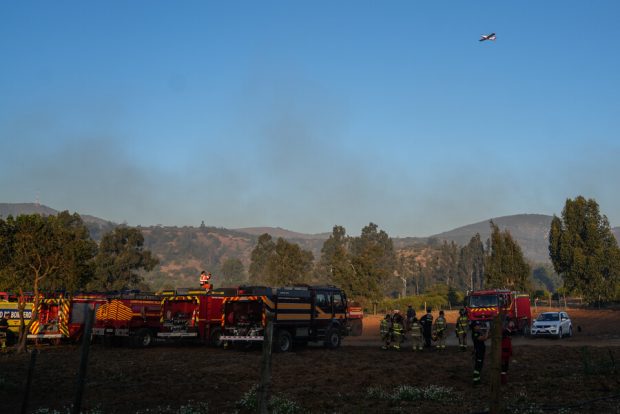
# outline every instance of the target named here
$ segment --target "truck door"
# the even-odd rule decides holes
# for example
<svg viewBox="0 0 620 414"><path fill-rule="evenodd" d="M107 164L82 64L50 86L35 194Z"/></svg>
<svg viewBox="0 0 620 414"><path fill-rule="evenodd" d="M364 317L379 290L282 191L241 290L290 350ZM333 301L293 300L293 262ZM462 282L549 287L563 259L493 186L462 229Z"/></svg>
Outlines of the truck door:
<svg viewBox="0 0 620 414"><path fill-rule="evenodd" d="M333 313L332 298L329 291L320 290L316 292L315 299L315 303L314 316L315 326L314 328L318 336L324 335L327 328L330 322L333 317Z"/></svg>

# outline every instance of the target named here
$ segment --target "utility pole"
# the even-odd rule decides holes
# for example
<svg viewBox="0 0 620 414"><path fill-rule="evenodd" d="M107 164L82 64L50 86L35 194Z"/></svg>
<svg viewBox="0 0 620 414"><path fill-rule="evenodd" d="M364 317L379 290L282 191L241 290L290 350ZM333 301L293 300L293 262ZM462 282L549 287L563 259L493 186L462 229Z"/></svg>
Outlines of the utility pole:
<svg viewBox="0 0 620 414"><path fill-rule="evenodd" d="M503 309L504 305L500 299L498 315L493 320L492 332L491 355L490 386L490 393L489 397L490 401L490 414L502 414L504 411L501 396L501 339L503 325L504 313Z"/></svg>

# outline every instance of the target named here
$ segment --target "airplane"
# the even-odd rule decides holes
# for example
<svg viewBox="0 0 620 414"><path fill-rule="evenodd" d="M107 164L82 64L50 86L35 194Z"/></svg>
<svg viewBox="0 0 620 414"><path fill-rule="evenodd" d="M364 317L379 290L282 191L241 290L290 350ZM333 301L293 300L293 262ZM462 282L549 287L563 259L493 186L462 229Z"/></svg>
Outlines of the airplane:
<svg viewBox="0 0 620 414"><path fill-rule="evenodd" d="M478 40L482 42L483 41L490 40L494 41L496 40L496 36L495 33L490 33L492 34L485 35L481 35L481 38Z"/></svg>

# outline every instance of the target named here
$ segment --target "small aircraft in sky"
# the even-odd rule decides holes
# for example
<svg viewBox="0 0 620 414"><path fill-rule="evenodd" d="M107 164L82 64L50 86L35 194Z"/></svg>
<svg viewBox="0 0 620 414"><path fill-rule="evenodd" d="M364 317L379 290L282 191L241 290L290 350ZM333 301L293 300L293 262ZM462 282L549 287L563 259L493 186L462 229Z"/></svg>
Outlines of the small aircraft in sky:
<svg viewBox="0 0 620 414"><path fill-rule="evenodd" d="M485 35L481 35L481 37L479 40L480 42L490 40L495 41L496 39L496 34L494 33L490 33L492 34Z"/></svg>

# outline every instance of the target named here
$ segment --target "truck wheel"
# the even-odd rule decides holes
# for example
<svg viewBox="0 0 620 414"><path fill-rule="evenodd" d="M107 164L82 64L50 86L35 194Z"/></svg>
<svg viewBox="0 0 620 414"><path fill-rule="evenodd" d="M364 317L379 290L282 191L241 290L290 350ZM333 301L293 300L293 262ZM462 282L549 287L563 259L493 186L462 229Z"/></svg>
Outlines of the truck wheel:
<svg viewBox="0 0 620 414"><path fill-rule="evenodd" d="M153 341L153 336L150 330L145 328L139 330L134 338L134 343L136 347L145 348L151 345Z"/></svg>
<svg viewBox="0 0 620 414"><path fill-rule="evenodd" d="M210 346L217 347L221 347L222 345L222 341L220 340L221 332L221 328L217 327L213 329L212 329L209 336L208 345Z"/></svg>
<svg viewBox="0 0 620 414"><path fill-rule="evenodd" d="M336 329L332 328L327 331L324 344L326 348L334 349L340 346L341 341L341 337L339 332Z"/></svg>
<svg viewBox="0 0 620 414"><path fill-rule="evenodd" d="M288 331L284 330L279 330L276 336L275 344L275 352L289 352L292 348L292 336Z"/></svg>
<svg viewBox="0 0 620 414"><path fill-rule="evenodd" d="M354 336L361 336L363 332L363 329L362 320L359 319L355 319L351 321L351 335Z"/></svg>

